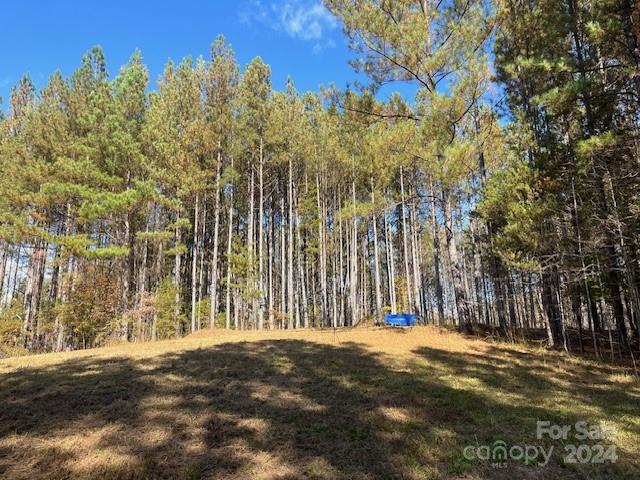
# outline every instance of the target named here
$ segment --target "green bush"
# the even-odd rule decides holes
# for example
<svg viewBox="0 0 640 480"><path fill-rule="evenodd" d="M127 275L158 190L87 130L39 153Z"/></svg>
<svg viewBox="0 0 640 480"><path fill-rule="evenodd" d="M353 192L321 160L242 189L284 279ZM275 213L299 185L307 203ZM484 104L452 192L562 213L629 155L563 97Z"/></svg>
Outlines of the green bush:
<svg viewBox="0 0 640 480"><path fill-rule="evenodd" d="M197 320L199 328L208 328L210 325L210 312L211 308L209 299L204 299L197 302L196 307L196 312Z"/></svg>
<svg viewBox="0 0 640 480"><path fill-rule="evenodd" d="M24 355L30 353L21 344L21 336L22 320L24 313L21 302L16 298L9 307L0 312L0 358Z"/></svg>
<svg viewBox="0 0 640 480"><path fill-rule="evenodd" d="M15 299L9 307L0 312L0 344L6 347L14 347L18 345L20 341L22 322L22 320L24 313L22 306L18 299Z"/></svg>
<svg viewBox="0 0 640 480"><path fill-rule="evenodd" d="M156 291L156 310L157 314L156 335L157 339L162 339L173 338L180 335L178 328L186 324L186 317L180 311L177 316L175 308L176 296L178 293L178 289L173 283L170 277L165 277Z"/></svg>

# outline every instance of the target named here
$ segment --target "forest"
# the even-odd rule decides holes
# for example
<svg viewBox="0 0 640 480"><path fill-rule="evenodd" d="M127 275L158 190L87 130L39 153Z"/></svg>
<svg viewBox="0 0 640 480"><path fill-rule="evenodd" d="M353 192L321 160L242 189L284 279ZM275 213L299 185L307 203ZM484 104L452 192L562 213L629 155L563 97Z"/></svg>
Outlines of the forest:
<svg viewBox="0 0 640 480"><path fill-rule="evenodd" d="M232 46L221 36L212 43L209 57L168 61L157 83L151 80L141 52L134 50L129 62L111 76L101 47L90 49L69 77L54 71L40 90L26 74L15 86L0 112L0 355L85 349L121 342L143 342L184 336L205 329L261 330L346 327L380 323L386 313L414 312L425 325L449 326L468 334L538 341L554 349L586 353L605 362L636 361L640 351L640 6L631 0L326 0L324 4L340 23L353 54L352 67L368 81L348 87L329 85L316 92L298 92L292 78L281 92L272 88L268 59L255 58L246 66L237 64ZM416 96L380 95L381 87L407 84Z"/></svg>

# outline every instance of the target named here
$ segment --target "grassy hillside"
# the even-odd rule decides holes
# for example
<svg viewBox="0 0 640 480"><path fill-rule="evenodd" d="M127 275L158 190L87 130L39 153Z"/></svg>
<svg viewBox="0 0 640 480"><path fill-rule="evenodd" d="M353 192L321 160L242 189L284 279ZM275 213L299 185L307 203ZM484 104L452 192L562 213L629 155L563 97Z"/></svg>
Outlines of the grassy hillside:
<svg viewBox="0 0 640 480"><path fill-rule="evenodd" d="M0 478L14 479L67 478L189 478L331 479L452 478L550 478L620 479L640 477L640 384L620 371L557 353L466 338L432 328L416 328L412 330L362 329L336 331L204 332L181 340L118 346L96 350L5 359L0 362ZM524 460L509 460L505 466L463 455L466 447L493 445L499 440L510 446L527 444L555 449L547 466L525 465ZM546 420L558 425L573 425L580 420L614 429L605 441L577 441L572 432L566 440L536 439L536 420ZM613 464L565 464L565 444L615 444L619 459Z"/></svg>

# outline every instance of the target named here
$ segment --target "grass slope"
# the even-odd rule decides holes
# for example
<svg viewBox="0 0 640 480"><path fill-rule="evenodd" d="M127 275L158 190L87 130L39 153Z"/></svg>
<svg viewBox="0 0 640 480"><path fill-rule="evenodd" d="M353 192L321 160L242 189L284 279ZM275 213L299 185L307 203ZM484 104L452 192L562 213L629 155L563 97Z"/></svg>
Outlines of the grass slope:
<svg viewBox="0 0 640 480"><path fill-rule="evenodd" d="M0 478L15 479L203 478L326 479L458 478L473 479L563 478L606 479L640 478L640 385L620 371L557 353L466 338L433 328L416 328L411 330L359 329L337 331L205 332L180 340L113 347L88 351L15 358L0 361ZM563 441L536 440L536 419L567 425L582 420L614 427L618 462L604 465L566 465L562 460ZM545 468L512 461L500 469L486 461L465 459L464 446L490 444L500 439L509 445L540 444L557 447L551 461Z"/></svg>

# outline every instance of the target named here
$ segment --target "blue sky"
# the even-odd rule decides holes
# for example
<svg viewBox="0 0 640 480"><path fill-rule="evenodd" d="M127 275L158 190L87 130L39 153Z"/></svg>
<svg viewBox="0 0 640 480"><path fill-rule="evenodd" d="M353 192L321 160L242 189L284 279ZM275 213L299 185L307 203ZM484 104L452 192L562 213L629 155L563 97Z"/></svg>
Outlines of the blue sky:
<svg viewBox="0 0 640 480"><path fill-rule="evenodd" d="M357 78L348 64L350 53L338 22L326 11L319 0L156 0L152 1L130 0L24 0L0 2L0 95L3 99L3 109L7 108L9 91L23 73L29 73L38 87L44 86L53 70L60 69L66 77L78 66L83 53L95 45L102 45L107 58L109 73L113 76L136 48L140 49L150 70L152 89L168 58L178 60L187 55L209 57L209 45L221 32L233 46L239 63L244 67L254 56L261 56L272 68L274 88L281 90L290 74L300 91L316 90L320 84L327 85L334 81L341 88Z"/></svg>

